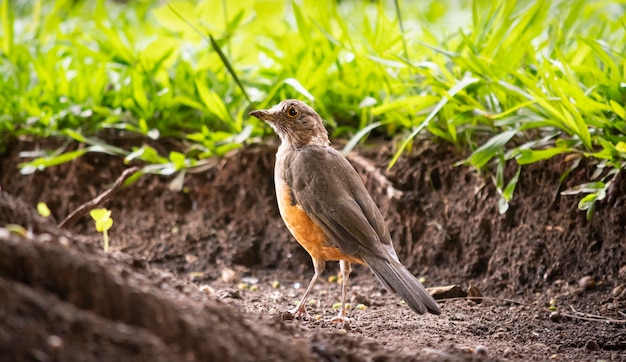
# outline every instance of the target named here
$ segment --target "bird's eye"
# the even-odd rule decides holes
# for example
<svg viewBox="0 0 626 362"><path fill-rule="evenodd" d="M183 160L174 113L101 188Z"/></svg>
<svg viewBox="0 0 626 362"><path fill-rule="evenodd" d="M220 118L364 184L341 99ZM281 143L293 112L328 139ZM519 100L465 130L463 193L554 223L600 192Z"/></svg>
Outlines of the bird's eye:
<svg viewBox="0 0 626 362"><path fill-rule="evenodd" d="M294 107L290 107L288 111L289 112L287 112L290 117L296 117L298 114L298 110Z"/></svg>

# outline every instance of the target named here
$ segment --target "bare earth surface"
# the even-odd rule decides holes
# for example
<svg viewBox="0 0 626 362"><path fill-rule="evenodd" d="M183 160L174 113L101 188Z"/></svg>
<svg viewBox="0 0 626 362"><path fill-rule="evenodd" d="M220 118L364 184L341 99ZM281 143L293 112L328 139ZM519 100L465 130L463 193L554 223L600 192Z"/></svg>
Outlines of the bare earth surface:
<svg viewBox="0 0 626 362"><path fill-rule="evenodd" d="M275 147L253 145L219 160L206 172L186 176L184 192L170 190L171 178L147 175L117 193L102 206L112 210L111 251L103 254L101 238L88 215L64 231L55 226L70 213L107 189L127 166L118 158L96 154L28 176L18 174L19 152L60 145L25 141L10 145L0 162L0 361L90 361L266 360L323 361L480 361L487 360L626 361L626 180L622 179L599 206L591 222L576 207L579 198L560 196L559 191L589 179L594 168L582 164L559 186L559 176L571 165L563 158L525 168L508 213L499 216L497 209L498 196L490 180L454 163L464 157L441 145L429 144L404 157L391 171L384 171L392 151L386 143L349 156L383 211L402 262L429 287L456 285L465 293L472 283L487 298L480 303L464 298L441 300L442 316L417 316L394 295L389 295L366 268L355 266L350 285L350 326L326 322L338 312L332 306L340 300L339 284L326 280L339 272L336 263L330 263L308 306L312 320L294 320L287 312L300 297L313 273L310 258L292 239L279 217L273 190L272 172ZM33 207L40 201L47 203L56 221L39 217ZM6 224L18 224L30 231L24 236L8 232ZM550 315L549 305L557 305L561 317ZM166 154L172 145L153 144Z"/></svg>

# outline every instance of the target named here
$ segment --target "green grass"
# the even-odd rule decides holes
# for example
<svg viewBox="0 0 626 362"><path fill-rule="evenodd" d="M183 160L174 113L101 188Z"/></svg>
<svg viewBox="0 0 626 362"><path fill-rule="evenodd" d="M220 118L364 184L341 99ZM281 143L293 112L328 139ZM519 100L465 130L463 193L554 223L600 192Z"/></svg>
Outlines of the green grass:
<svg viewBox="0 0 626 362"><path fill-rule="evenodd" d="M336 137L346 138L349 149L373 134L397 140L397 151L390 168L417 137L433 136L471 154L463 163L490 172L501 195L500 210L506 212L522 166L567 153L571 170L587 157L599 170L584 184L563 194L584 194L579 205L589 216L626 164L626 64L624 57L626 44L625 5L608 1L396 1L343 1L337 3L310 1L183 1L131 1L125 4L108 1L0 1L0 143L19 136L49 137L56 136L86 144L77 151L52 150L22 165L24 174L71 160L87 152L103 152L147 162L146 172L169 174L202 165L206 159L260 139L269 129L246 114L250 109L270 106L285 98L301 98L314 105ZM130 149L115 148L99 136L109 128L139 134L148 139L174 138L184 143L186 152L160 155L148 146ZM520 166L513 178L505 179L504 167L511 162Z"/></svg>

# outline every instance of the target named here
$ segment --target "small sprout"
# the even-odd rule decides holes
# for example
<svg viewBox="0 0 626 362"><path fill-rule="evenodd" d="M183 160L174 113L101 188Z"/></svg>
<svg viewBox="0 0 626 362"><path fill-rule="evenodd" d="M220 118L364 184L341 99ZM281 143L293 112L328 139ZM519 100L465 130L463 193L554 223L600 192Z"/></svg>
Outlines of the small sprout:
<svg viewBox="0 0 626 362"><path fill-rule="evenodd" d="M315 315L314 319L315 317L315 321L316 319L318 321L322 319L322 316L320 315Z"/></svg>
<svg viewBox="0 0 626 362"><path fill-rule="evenodd" d="M271 283L271 287L274 289L276 289L280 288L280 282L277 280L273 280Z"/></svg>
<svg viewBox="0 0 626 362"><path fill-rule="evenodd" d="M23 237L27 237L28 233L28 232L23 226L15 224L8 224L4 227L12 234L17 235Z"/></svg>
<svg viewBox="0 0 626 362"><path fill-rule="evenodd" d="M337 283L339 279L338 275L332 275L328 277L328 282L333 283Z"/></svg>
<svg viewBox="0 0 626 362"><path fill-rule="evenodd" d="M241 282L238 285L238 289L240 290L249 289L250 287L251 286L247 283Z"/></svg>
<svg viewBox="0 0 626 362"><path fill-rule="evenodd" d="M341 303L339 302L335 303L332 306L333 309L337 309L341 308Z"/></svg>
<svg viewBox="0 0 626 362"><path fill-rule="evenodd" d="M557 306L557 299L555 298L551 298L549 304L550 302L550 304L548 309L553 312L557 311L558 307Z"/></svg>
<svg viewBox="0 0 626 362"><path fill-rule="evenodd" d="M356 309L361 310L366 310L367 308L367 306L363 304L357 304Z"/></svg>
<svg viewBox="0 0 626 362"><path fill-rule="evenodd" d="M108 252L109 242L108 235L107 231L110 229L113 224L113 220L110 218L111 214L111 211L104 208L99 209L94 209L90 211L90 215L95 222L97 231L103 233L104 243L104 253Z"/></svg>
<svg viewBox="0 0 626 362"><path fill-rule="evenodd" d="M255 292L259 290L259 286L256 284L252 284L254 285L250 285L249 290Z"/></svg>
<svg viewBox="0 0 626 362"><path fill-rule="evenodd" d="M51 214L51 212L48 207L44 202L39 202L37 205L37 210L40 215L44 217L49 217Z"/></svg>
<svg viewBox="0 0 626 362"><path fill-rule="evenodd" d="M307 303L309 306L318 306L318 301L314 299L309 300Z"/></svg>
<svg viewBox="0 0 626 362"><path fill-rule="evenodd" d="M426 282L426 278L422 276L423 277L419 277L418 279L420 283L424 284Z"/></svg>
<svg viewBox="0 0 626 362"><path fill-rule="evenodd" d="M293 305L297 307L298 306L300 305L300 301L298 300L297 300L293 302Z"/></svg>
<svg viewBox="0 0 626 362"><path fill-rule="evenodd" d="M339 329L337 331L338 334L346 334L347 332L347 330L343 328Z"/></svg>

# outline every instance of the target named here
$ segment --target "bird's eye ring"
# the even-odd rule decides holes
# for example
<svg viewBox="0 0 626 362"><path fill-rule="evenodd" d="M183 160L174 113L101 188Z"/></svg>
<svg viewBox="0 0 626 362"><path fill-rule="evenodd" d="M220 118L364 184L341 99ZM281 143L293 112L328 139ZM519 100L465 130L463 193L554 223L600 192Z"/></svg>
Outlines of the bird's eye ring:
<svg viewBox="0 0 626 362"><path fill-rule="evenodd" d="M288 110L287 114L291 117L296 117L298 114L298 112L296 108L294 107L290 107Z"/></svg>

